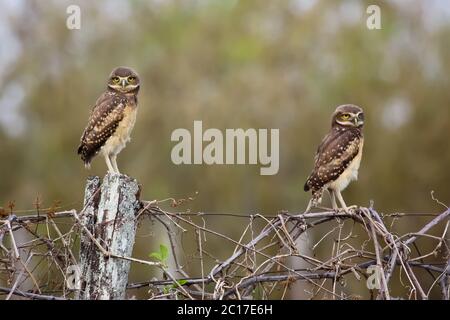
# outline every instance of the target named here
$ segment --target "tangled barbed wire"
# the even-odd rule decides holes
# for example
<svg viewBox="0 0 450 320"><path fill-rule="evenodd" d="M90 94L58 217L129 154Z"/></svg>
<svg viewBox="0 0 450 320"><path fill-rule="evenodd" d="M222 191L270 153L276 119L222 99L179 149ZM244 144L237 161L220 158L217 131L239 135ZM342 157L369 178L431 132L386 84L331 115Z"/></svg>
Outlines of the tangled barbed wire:
<svg viewBox="0 0 450 320"><path fill-rule="evenodd" d="M123 259L162 271L160 278L140 282L128 283L127 291L145 288L147 299L286 299L290 288L295 284L301 283L303 297L311 299L426 299L433 297L448 300L450 295L449 239L448 234L450 209L446 206L442 213L395 213L381 215L372 206L353 208L348 212L325 209L315 212L299 213L279 212L274 215L214 213L173 212L161 208L162 201L141 201L141 208L136 216L136 223L148 219L160 223L166 232L170 245L166 250L170 253L156 255L157 259L144 260L131 257L113 256L112 258ZM53 208L42 210L37 208L35 214L16 216L12 206L7 214L4 210L0 224L0 274L4 283L0 288L0 294L6 299L19 297L50 300L73 299L76 291L71 285L72 267L78 264L79 234L87 230L80 218L84 209L78 212L74 210L58 211ZM218 216L234 219L242 231L237 239L223 233L218 226L210 227L209 218ZM188 263L195 264L196 275L186 271L187 262L180 247L181 235L189 233L196 247L195 259ZM393 231L395 221L410 217L425 218L429 220L419 231L401 233ZM221 259L210 252L207 241L212 238L221 241L228 257ZM319 248L331 238L331 252L319 252ZM96 243L101 252L108 254L102 243ZM369 296L357 294L362 286ZM353 281L359 284L360 289L346 284Z"/></svg>

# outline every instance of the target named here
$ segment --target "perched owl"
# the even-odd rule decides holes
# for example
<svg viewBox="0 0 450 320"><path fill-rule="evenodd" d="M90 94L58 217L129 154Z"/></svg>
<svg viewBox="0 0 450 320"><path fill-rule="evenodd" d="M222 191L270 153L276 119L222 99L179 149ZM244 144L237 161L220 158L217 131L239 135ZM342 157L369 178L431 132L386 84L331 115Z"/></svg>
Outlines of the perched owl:
<svg viewBox="0 0 450 320"><path fill-rule="evenodd" d="M116 157L125 146L130 139L130 135L135 123L137 110L137 97L140 86L140 79L136 72L129 68L125 67L118 67L112 71L107 84L107 90L98 98L89 118L88 124L83 133L81 138L81 142L78 148L78 153L84 162L86 167L89 168L93 157L97 155L100 150L105 158L109 173L120 173L117 166Z"/></svg>
<svg viewBox="0 0 450 320"><path fill-rule="evenodd" d="M348 213L348 209L341 194L341 193L348 185L352 181L357 179L362 155L364 139L363 138L362 128L364 123L364 114L362 109L356 105L346 104L338 107L333 114L331 130L324 138L318 148L315 158L314 168L304 186L305 191L312 190L312 197L306 211L310 210L312 206L316 206L321 202L323 190L328 190L330 194L333 209L338 209L336 202L336 198L338 199L342 208Z"/></svg>

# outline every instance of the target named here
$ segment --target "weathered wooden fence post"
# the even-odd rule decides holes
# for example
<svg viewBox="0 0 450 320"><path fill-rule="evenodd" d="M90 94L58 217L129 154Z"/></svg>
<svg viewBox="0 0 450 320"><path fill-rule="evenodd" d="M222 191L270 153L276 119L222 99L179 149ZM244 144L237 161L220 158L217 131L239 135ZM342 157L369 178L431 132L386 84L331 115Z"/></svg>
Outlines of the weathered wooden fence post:
<svg viewBox="0 0 450 320"><path fill-rule="evenodd" d="M90 177L87 182L85 193L84 205L85 209L80 217L81 222L88 229L92 236L84 229L81 230L80 258L81 284L77 298L82 300L125 299L130 262L121 258L105 256L91 238L93 236L104 249L113 255L131 257L136 234L136 214L140 206L139 196L140 190L137 181L125 175L107 174L102 184L99 177Z"/></svg>

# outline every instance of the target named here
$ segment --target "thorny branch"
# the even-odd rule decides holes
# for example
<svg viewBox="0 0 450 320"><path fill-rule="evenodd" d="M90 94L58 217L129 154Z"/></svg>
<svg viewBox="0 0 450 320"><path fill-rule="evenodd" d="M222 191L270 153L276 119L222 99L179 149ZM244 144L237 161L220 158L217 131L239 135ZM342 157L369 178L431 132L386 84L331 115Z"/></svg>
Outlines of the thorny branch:
<svg viewBox="0 0 450 320"><path fill-rule="evenodd" d="M162 201L143 201L142 208L136 216L137 223L142 223L147 219L161 225L168 238L170 250L171 268L157 261L111 255L100 243L95 243L99 251L113 259L122 259L141 264L155 271L162 270L162 279L150 279L128 284L129 297L138 289L145 289L144 297L151 299L259 299L285 298L287 290L295 283L300 284L301 295L292 296L313 299L348 299L359 298L354 292L367 292L369 297L380 299L404 298L427 299L432 295L448 300L450 295L449 239L448 235L450 208L439 214L417 214L397 213L381 215L371 206L367 208L361 207L347 212L328 210L306 213L281 212L271 215L252 214L172 212L161 209ZM30 299L57 300L73 298L74 289L71 285L70 267L77 263L76 249L79 244L79 233L88 231L79 218L84 212L73 210L44 212L38 209L36 214L17 216L12 212L0 220L0 294L6 299L20 297ZM397 220L418 217L428 219L432 218L419 230L401 234L394 228ZM218 217L235 220L242 231L238 238L227 235L210 220ZM220 241L228 256L216 257L213 241ZM182 242L184 246L190 246L193 252L191 260L187 258ZM188 245L182 241L185 234L192 234L193 241ZM323 248L330 248L329 241L333 241L331 254L325 254ZM374 265L377 272L370 274L367 269ZM402 294L393 294L393 287Z"/></svg>

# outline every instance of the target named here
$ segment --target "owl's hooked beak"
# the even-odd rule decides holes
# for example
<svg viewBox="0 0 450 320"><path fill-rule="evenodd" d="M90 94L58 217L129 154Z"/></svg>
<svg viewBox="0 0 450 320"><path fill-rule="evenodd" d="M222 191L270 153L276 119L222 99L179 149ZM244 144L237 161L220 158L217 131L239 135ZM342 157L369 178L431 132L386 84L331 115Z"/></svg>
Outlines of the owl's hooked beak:
<svg viewBox="0 0 450 320"><path fill-rule="evenodd" d="M121 85L123 89L124 89L127 83L127 81L124 77L124 79L121 79Z"/></svg>
<svg viewBox="0 0 450 320"><path fill-rule="evenodd" d="M365 122L357 117L355 117L354 120L355 126L358 127L362 126L364 123Z"/></svg>

